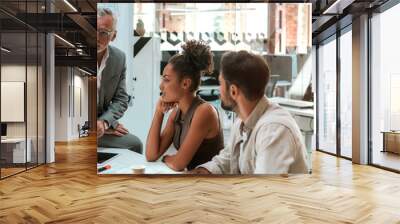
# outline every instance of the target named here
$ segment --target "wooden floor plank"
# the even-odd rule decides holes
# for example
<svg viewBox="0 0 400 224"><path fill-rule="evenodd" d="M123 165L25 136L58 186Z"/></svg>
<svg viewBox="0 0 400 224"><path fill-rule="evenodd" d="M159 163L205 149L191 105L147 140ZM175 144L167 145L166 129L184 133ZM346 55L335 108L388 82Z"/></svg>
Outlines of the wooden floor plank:
<svg viewBox="0 0 400 224"><path fill-rule="evenodd" d="M96 176L96 140L94 136L77 141L56 144L56 163L42 166L0 181L0 223L211 223L400 223L400 175L369 166L356 165L348 161L318 152L313 155L313 174L284 177L280 176L206 177L156 177L112 176Z"/></svg>

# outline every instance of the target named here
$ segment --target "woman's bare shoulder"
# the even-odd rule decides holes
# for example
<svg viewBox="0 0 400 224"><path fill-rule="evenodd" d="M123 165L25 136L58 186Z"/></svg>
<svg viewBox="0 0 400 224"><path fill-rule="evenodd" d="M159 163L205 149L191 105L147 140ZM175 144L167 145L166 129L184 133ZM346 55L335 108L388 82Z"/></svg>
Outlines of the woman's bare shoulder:
<svg viewBox="0 0 400 224"><path fill-rule="evenodd" d="M214 120L218 118L217 112L213 105L210 105L212 104L205 102L207 103L201 103L203 104L199 105L195 112L194 117L197 117L202 120L204 119L206 121L211 121L210 119Z"/></svg>

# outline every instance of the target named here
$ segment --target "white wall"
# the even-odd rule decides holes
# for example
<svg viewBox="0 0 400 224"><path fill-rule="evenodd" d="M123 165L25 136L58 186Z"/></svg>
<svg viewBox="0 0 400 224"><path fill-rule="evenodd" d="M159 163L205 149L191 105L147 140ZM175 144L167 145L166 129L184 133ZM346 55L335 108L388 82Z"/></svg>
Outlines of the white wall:
<svg viewBox="0 0 400 224"><path fill-rule="evenodd" d="M29 75L34 69L36 75L36 67L31 66L25 67L25 65L1 65L1 81L11 81L26 82L25 77L26 79L26 68ZM25 137L25 127L26 122L7 122L7 137ZM28 91L27 96L27 103L29 104L36 99L36 89L28 88L27 90L32 90L32 92ZM30 122L37 119L36 113L28 113L27 118L28 122ZM33 84L31 79L29 85L36 85L36 80ZM6 110L10 108L1 108L1 110ZM36 103L30 106L33 106L36 108ZM28 125L28 129L32 126L33 125ZM32 112L31 108L28 110ZM28 130L28 134L31 132ZM36 131L36 126L34 128Z"/></svg>
<svg viewBox="0 0 400 224"><path fill-rule="evenodd" d="M25 65L2 65L1 68L1 81L11 81L26 82L25 77L26 73L26 69ZM7 123L7 136L10 137L25 137L25 122L9 122L11 123ZM7 110L7 108L1 108L1 110Z"/></svg>
<svg viewBox="0 0 400 224"><path fill-rule="evenodd" d="M56 67L55 70L55 127L55 141L67 141L68 137L68 127L67 123L68 111L68 98L69 100L68 91L68 76L66 75L68 72L68 67Z"/></svg>
<svg viewBox="0 0 400 224"><path fill-rule="evenodd" d="M76 69L69 67L56 67L55 86L55 124L56 128L55 137L55 141L68 141L79 138L78 128L78 124L83 125L88 119L88 78L83 76L83 73ZM82 113L78 110L81 105Z"/></svg>
<svg viewBox="0 0 400 224"><path fill-rule="evenodd" d="M135 96L124 115L120 120L123 125L127 127L130 132L135 135L145 144L147 136L151 123L155 109L156 103L159 97L160 69L160 39L152 38L135 57L134 60L133 73L126 76L132 80L134 76L138 81L127 83L127 89L135 89L130 93Z"/></svg>
<svg viewBox="0 0 400 224"><path fill-rule="evenodd" d="M77 70L75 70L74 81L73 86L74 84L74 96L71 97L74 99L74 109L73 107L74 112L72 115L72 121L71 128L72 126L71 134L72 138L78 138L79 136L78 130L77 127L79 123L81 127L88 119L88 78L80 75L78 75L83 73L80 73L76 74Z"/></svg>

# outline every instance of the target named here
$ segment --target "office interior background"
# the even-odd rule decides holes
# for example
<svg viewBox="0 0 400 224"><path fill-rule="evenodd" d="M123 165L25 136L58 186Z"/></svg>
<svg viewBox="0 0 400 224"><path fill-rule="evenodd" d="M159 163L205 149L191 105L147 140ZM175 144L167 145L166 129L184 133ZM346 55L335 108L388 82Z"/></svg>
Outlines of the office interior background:
<svg viewBox="0 0 400 224"><path fill-rule="evenodd" d="M89 124L89 113L95 119L95 105L96 95L90 94L90 88L96 88L95 79L96 69L95 65L96 37L96 2L90 2L80 1L74 6L61 1L5 1L0 2L1 76L1 134L2 138L0 148L0 178L4 178L24 171L45 163L51 163L55 161L54 146L55 142L75 140L79 138L82 127L86 127L86 132L95 130L95 126ZM89 100L93 96L91 108Z"/></svg>
<svg viewBox="0 0 400 224"><path fill-rule="evenodd" d="M2 141L0 147L0 199L0 219L12 213L15 221L17 216L34 217L40 221L61 220L80 220L91 216L75 217L93 207L92 214L99 214L101 221L114 221L109 213L97 208L106 208L116 214L145 222L174 220L166 214L165 206L181 195L170 195L170 189L179 190L192 188L197 200L214 208L223 207L215 213L206 209L197 218L205 222L211 213L222 220L234 222L257 221L255 213L266 214L284 222L309 220L327 222L352 222L397 223L400 219L398 209L400 158L400 101L396 98L400 93L400 67L397 62L400 33L396 28L400 17L400 4L394 0L345 1L341 0L311 0L311 45L310 50L311 59L310 78L312 96L306 99L291 97L288 91L293 85L278 79L274 88L268 94L273 97L282 96L288 99L312 102L312 138L311 142L313 173L307 176L284 179L280 177L251 177L231 179L155 178L97 177L94 170L96 141L91 133L95 131L96 76L95 39L97 2L110 4L116 1L42 0L2 0L0 4L1 128ZM155 26L157 12L167 25L169 20L179 22L195 13L196 3L190 4L170 15L166 15L144 3L138 3L132 8L125 7L118 9L121 14L128 14L132 20L119 20L120 31L132 34L139 18L144 22L146 32L143 37L155 37L161 29ZM275 15L275 25L280 27L273 37L277 46L274 50L283 57L307 49L290 48L290 42L283 32L291 27L288 23L292 15L301 15L300 9L290 11L279 3L277 9L267 8L268 13ZM163 219L151 219L152 214L138 209L139 217L124 213L116 207L132 201L138 202L139 197L148 198L138 204L150 203L152 208L165 209L151 212L163 214ZM45 206L65 212L58 217L44 218L41 212L34 214L36 208L41 206L25 199L31 197L40 197L44 190L53 193L45 199L53 200ZM201 10L207 19L213 18L215 25L226 19L215 15L233 10L237 16L241 11L230 9L228 4L220 3ZM144 86L136 84L143 80L133 78L140 73L131 72L130 95L137 94ZM127 55L132 59L131 70L135 71L133 45L141 37L133 37ZM248 219L240 219L236 207L246 206L248 213L255 216ZM225 201L221 198L231 193L245 200L240 202ZM147 103L144 119L150 119L153 103ZM257 193L258 207L247 206L254 202L252 191ZM123 202L113 200L113 194L130 199ZM232 214L236 211L238 215L226 220L219 216ZM234 17L234 27L241 27L241 19ZM169 28L182 33L187 27L183 26ZM193 203L184 205L194 210L202 206ZM127 126L132 132L145 133L142 129ZM156 81L147 80L154 90L159 86ZM214 198L205 202L203 195L209 195ZM177 7L172 3L164 3L163 7ZM14 212L15 208L25 209L23 213ZM186 220L181 213L175 220ZM32 189L24 189L31 183ZM160 199L164 194L170 198ZM95 198L104 199L104 204ZM176 51L175 47L165 51ZM129 205L131 211L137 207ZM130 114L135 108L133 102ZM229 114L224 118L229 122Z"/></svg>

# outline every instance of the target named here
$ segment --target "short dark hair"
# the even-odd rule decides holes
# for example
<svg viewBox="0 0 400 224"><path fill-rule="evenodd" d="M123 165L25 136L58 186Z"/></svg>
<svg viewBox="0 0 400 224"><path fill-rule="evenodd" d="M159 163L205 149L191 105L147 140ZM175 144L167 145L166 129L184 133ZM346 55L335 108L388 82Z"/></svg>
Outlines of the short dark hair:
<svg viewBox="0 0 400 224"><path fill-rule="evenodd" d="M213 69L213 56L211 52L210 47L203 41L190 40L182 46L183 52L175 55L169 59L168 63L170 63L175 71L177 72L179 80L181 80L186 77L191 79L192 83L189 90L193 92L197 90L200 84L201 76L206 73L210 73Z"/></svg>
<svg viewBox="0 0 400 224"><path fill-rule="evenodd" d="M269 68L266 61L261 56L246 51L232 52L233 51L225 53L222 57L220 67L224 79L227 81L227 88L232 84L236 85L240 88L244 95L248 100L255 100L261 98L265 94L265 90L269 80L270 74Z"/></svg>

